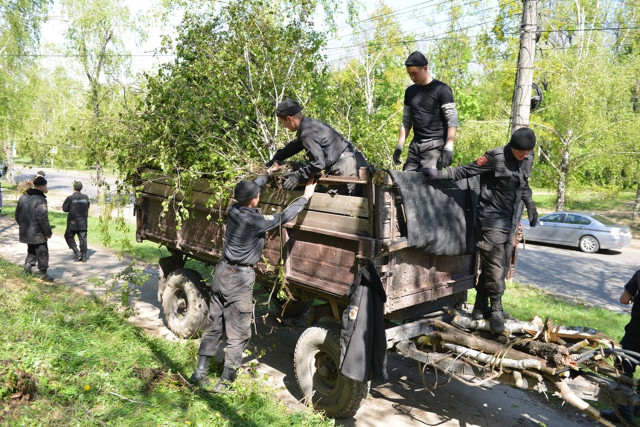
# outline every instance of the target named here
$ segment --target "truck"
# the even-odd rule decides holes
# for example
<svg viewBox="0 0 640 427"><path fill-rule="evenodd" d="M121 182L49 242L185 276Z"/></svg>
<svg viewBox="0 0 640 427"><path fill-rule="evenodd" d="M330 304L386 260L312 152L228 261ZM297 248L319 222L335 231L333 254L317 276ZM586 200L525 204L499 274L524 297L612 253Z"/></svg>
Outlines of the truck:
<svg viewBox="0 0 640 427"><path fill-rule="evenodd" d="M610 425L585 399L617 404L640 404L633 390L634 384L607 363L604 356L623 355L612 340L593 330L568 328L546 322L523 322L508 320L505 336L496 337L489 332L488 321L472 321L465 310L467 291L475 286L480 274L479 256L474 250L451 254L435 254L415 246L414 231L427 232L437 224L418 224L409 211L412 197L406 188L402 192L389 171L361 168L359 177L322 176L318 185L358 184L362 189L362 196L346 196L317 192L297 218L266 235L262 260L255 266L257 282L264 291L274 295L286 293L286 297L273 299L283 316L295 316L308 312L308 327L298 339L293 362L298 384L315 408L336 419L355 415L367 396L371 381L357 381L340 374L340 338L342 314L349 304L348 290L359 269L366 264L374 264L387 296L384 306L385 333L388 352L396 352L419 362L419 366L436 370L468 384L494 380L525 389L556 393L604 425ZM214 266L222 257L225 216L229 203L214 192L208 180L202 178L189 185L188 192L174 186L174 176L143 168L139 174L140 192L135 205L137 241L150 240L166 247L171 255L159 260L158 296L168 328L177 336L185 338L197 336L205 326L208 315L209 288L197 271L185 267L186 260L193 259ZM446 219L449 209L460 209L461 199L470 201L461 210L469 212L479 190L467 181L451 182L438 183L437 193L442 195L436 213ZM259 206L265 215L282 211L303 192L282 190L275 182L262 190ZM474 223L454 226L444 238L461 240L456 228L468 235ZM517 248L511 260L511 275L517 259Z"/></svg>

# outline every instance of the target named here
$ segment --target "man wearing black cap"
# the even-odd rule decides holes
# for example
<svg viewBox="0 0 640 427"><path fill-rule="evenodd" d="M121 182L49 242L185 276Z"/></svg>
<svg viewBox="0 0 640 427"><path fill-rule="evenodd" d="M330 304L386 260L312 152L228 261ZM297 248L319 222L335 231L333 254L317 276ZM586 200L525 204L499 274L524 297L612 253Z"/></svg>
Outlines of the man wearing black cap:
<svg viewBox="0 0 640 427"><path fill-rule="evenodd" d="M223 257L216 267L212 284L212 292L209 308L209 315L199 349L199 359L196 371L191 375L190 382L209 387L208 373L210 358L216 354L223 332L227 335L224 368L220 381L209 391L218 392L226 390L236 377L237 369L241 366L244 348L248 345L251 335L252 302L255 273L252 266L259 261L264 245L265 233L270 230L290 221L298 215L313 195L316 185L312 180L307 182L303 196L294 201L287 209L280 213L272 215L264 215L257 207L261 190L269 176L263 175L255 181L244 180L235 185L234 198L238 201L228 209L223 249Z"/></svg>
<svg viewBox="0 0 640 427"><path fill-rule="evenodd" d="M448 85L431 77L428 70L428 61L422 53L416 51L409 56L405 63L407 71L414 84L406 89L405 93L402 123L400 127L398 143L394 151L393 160L396 165L401 164L401 156L404 144L409 131L413 128L414 135L409 147L409 152L402 170L413 171L426 167L437 168L439 159L441 167L449 167L452 162L454 141L458 125L457 112L451 89Z"/></svg>
<svg viewBox="0 0 640 427"><path fill-rule="evenodd" d="M87 246L87 229L88 211L91 204L87 195L80 193L83 187L82 183L78 181L74 181L73 186L74 191L72 195L66 198L63 204L63 211L68 213L67 226L64 237L69 247L74 253L73 260L86 262ZM80 251L74 238L77 233L80 244Z"/></svg>
<svg viewBox="0 0 640 427"><path fill-rule="evenodd" d="M37 262L39 271L39 277L43 280L49 282L53 282L53 278L47 274L49 255L47 241L51 237L52 233L48 217L48 211L47 202L45 194L47 191L47 181L42 177L36 177L33 182L34 187L27 190L25 194L21 196L18 202L15 213L15 218L19 226L19 236L20 242L28 244L28 254L25 260L24 274L32 274L32 268Z"/></svg>
<svg viewBox="0 0 640 427"><path fill-rule="evenodd" d="M480 174L481 189L478 204L478 219L480 230L478 247L481 255L482 270L477 287L477 294L472 317L476 320L482 320L490 311L490 322L491 330L496 333L504 333L504 317L502 309L502 296L505 290L505 281L514 247L514 237L522 212L522 201L526 207L530 224L533 228L539 219L529 184L529 179L534 156L532 151L536 143L535 133L530 128L519 128L512 135L508 145L488 151L472 163L440 171L428 168L421 169L427 180L440 180L444 179L457 180ZM489 308L488 298L492 304Z"/></svg>
<svg viewBox="0 0 640 427"><path fill-rule="evenodd" d="M282 186L288 190L292 190L301 182L305 182L314 177L323 170L326 170L328 175L357 177L358 173L354 147L342 135L326 124L317 120L307 117L302 114L300 105L294 99L286 99L277 106L276 114L281 124L291 132L296 132L296 139L290 142L283 148L277 151L271 160L264 165L270 169L275 162L282 162L305 149L309 163L296 171L284 175L287 179ZM343 195L353 195L356 184L335 186L334 191Z"/></svg>

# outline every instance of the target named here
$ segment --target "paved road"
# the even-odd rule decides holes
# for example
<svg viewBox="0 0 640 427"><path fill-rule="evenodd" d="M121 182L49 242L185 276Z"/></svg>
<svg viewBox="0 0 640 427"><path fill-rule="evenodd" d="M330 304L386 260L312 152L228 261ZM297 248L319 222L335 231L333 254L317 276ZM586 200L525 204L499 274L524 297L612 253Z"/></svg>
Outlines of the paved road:
<svg viewBox="0 0 640 427"><path fill-rule="evenodd" d="M45 172L45 177L48 183L48 191L53 192L66 193L70 194L73 192L72 185L74 180L80 180L83 184L83 193L87 194L90 198L95 198L97 194L97 186L95 183L96 175L95 171L87 171L85 172L61 170L53 168L30 168L17 166L16 183L21 181L33 178L37 171L41 170ZM107 178L106 182L115 189L115 178Z"/></svg>
<svg viewBox="0 0 640 427"><path fill-rule="evenodd" d="M631 307L623 307L618 301L623 287L636 271L640 269L640 249L629 247L618 250L609 250L591 254L583 253L578 249L545 244L537 244L527 243L525 252L519 247L519 253L515 279L522 283L528 283L548 291L572 298L578 298L589 304L596 305L619 311L629 311Z"/></svg>

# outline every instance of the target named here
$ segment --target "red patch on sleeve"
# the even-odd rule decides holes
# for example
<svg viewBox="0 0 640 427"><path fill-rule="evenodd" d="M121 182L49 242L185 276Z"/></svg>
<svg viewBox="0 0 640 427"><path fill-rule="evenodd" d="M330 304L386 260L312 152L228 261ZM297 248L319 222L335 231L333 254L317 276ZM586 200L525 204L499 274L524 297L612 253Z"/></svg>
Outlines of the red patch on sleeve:
<svg viewBox="0 0 640 427"><path fill-rule="evenodd" d="M488 160L487 160L486 156L482 156L478 158L476 162L478 166L482 166L487 163Z"/></svg>

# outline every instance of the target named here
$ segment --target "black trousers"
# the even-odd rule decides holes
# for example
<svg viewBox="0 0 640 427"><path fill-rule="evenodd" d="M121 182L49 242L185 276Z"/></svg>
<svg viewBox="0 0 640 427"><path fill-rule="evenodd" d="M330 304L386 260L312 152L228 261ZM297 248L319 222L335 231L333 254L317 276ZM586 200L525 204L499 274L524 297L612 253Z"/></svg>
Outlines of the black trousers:
<svg viewBox="0 0 640 427"><path fill-rule="evenodd" d="M81 252L87 252L87 230L71 230L67 229L65 232L64 237L70 249L73 249L77 247L75 239L75 236L77 233Z"/></svg>
<svg viewBox="0 0 640 427"><path fill-rule="evenodd" d="M209 317L201 341L199 349L199 356L214 356L217 352L223 333L227 335L227 345L225 351L225 367L236 369L242 365L243 352L251 339L251 323L253 307L253 286L255 282L255 273L252 267L230 265L224 259L217 264L212 283L212 296L209 305Z"/></svg>
<svg viewBox="0 0 640 427"><path fill-rule="evenodd" d="M505 279L508 273L511 259L514 248L514 244L515 230L511 231L503 229L490 229L482 228L480 231L480 238L478 244L480 250L481 264L481 275L478 282L479 287L483 286L488 297L498 297L502 296L506 288L505 283Z"/></svg>
<svg viewBox="0 0 640 427"><path fill-rule="evenodd" d="M621 347L624 349L640 353L640 318L635 318L632 316L631 320L625 327L625 334L620 343ZM632 378L637 365L634 364L623 358L622 367L625 375Z"/></svg>
<svg viewBox="0 0 640 427"><path fill-rule="evenodd" d="M335 176L358 177L357 161L355 156L341 158L327 170L327 174ZM356 184L346 184L342 185L332 185L327 188L329 193L333 192L340 195L354 195Z"/></svg>
<svg viewBox="0 0 640 427"><path fill-rule="evenodd" d="M435 139L431 140L425 140L419 141L415 140L410 143L407 159L403 167L403 171L415 171L422 168L436 168L442 152L445 142L439 139Z"/></svg>
<svg viewBox="0 0 640 427"><path fill-rule="evenodd" d="M46 242L39 244L28 244L28 254L25 260L25 264L29 264L33 266L38 265L38 269L44 272L48 269L49 263L48 264L49 258L48 244Z"/></svg>

